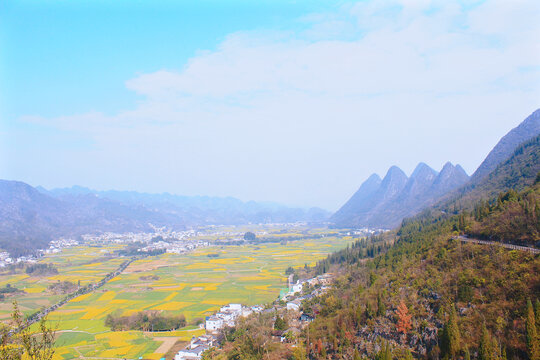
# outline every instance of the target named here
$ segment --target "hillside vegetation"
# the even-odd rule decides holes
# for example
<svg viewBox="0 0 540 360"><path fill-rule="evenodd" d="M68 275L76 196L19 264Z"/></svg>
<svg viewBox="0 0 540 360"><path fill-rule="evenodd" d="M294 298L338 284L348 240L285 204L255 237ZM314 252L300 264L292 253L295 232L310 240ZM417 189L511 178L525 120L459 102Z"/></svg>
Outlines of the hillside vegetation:
<svg viewBox="0 0 540 360"><path fill-rule="evenodd" d="M534 186L518 193L513 189L499 195L496 200L491 202L485 201L479 202L472 212L463 216L460 226L469 236L484 239L495 240L522 245L531 246L536 246L540 245L540 177L539 175Z"/></svg>
<svg viewBox="0 0 540 360"><path fill-rule="evenodd" d="M438 208L445 210L449 210L456 207L470 210L482 199L493 199L500 193L512 189L516 191L520 191L529 186L534 184L540 171L540 134L518 146L514 151L511 156L497 166L493 172L486 176L480 181L476 183L470 183L449 196L447 200L439 204Z"/></svg>
<svg viewBox="0 0 540 360"><path fill-rule="evenodd" d="M486 158L471 177L471 182L476 183L478 182L488 175L502 162L512 155L516 148L521 144L540 134L540 109L537 109L515 128L508 132L496 145L490 152Z"/></svg>
<svg viewBox="0 0 540 360"><path fill-rule="evenodd" d="M395 235L396 244L372 260L365 260L365 249L360 245L349 247L331 255L310 270L312 276L322 269L339 275L332 290L325 295L304 301L302 309L316 315L315 320L290 344L276 344L270 340L264 341L264 332L257 332L257 340L251 336L249 330L258 320L251 320L241 324L232 335L224 350L215 352L211 357L221 359L275 359L288 357L294 359L359 359L364 356L377 359L438 358L518 359L535 358L534 349L537 343L536 326L540 326L540 267L540 257L526 252L513 251L500 247L462 243L456 236L466 232L473 234L480 228L488 238L504 237L504 230L491 224L507 218L506 224L516 223L511 232L512 236L533 239L538 235L538 195L539 183L518 193L514 191L502 192L495 200L478 202L474 211L456 210L454 214L433 209L403 222ZM256 326L272 326L271 320ZM531 307L536 300L536 311ZM250 343L259 345L250 348Z"/></svg>

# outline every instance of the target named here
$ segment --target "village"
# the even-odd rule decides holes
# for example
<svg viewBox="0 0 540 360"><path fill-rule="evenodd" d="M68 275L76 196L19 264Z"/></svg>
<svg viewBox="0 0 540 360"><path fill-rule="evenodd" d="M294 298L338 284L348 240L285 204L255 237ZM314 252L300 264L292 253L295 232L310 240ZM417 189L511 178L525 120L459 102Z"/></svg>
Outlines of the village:
<svg viewBox="0 0 540 360"><path fill-rule="evenodd" d="M323 294L328 291L332 278L332 274L327 273L308 279L298 280L293 284L293 274L288 277L288 291L282 293L273 304L265 306L260 305L248 306L237 303L232 303L224 306L213 315L206 317L204 325L207 334L192 338L189 344L175 355L174 360L197 360L202 358L204 352L219 345L223 329L235 327L237 320L242 317L247 317L253 314L261 313L279 314L287 314L290 320L288 329L275 332L275 341L288 342L302 331L315 318L316 314L303 311L302 306L303 301Z"/></svg>

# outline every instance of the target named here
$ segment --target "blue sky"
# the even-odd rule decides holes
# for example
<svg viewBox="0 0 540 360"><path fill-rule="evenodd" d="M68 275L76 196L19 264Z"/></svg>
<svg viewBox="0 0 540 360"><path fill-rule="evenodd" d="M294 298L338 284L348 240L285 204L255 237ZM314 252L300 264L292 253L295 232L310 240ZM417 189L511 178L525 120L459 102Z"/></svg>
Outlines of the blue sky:
<svg viewBox="0 0 540 360"><path fill-rule="evenodd" d="M30 114L53 116L96 110L111 112L133 105L137 98L134 94L125 91L124 82L137 74L164 69L179 69L199 51L214 49L229 33L246 30L263 29L285 29L298 28L300 23L293 21L306 12L320 7L314 1L256 1L239 1L233 2L209 1L29 1L3 1L0 7L2 38L2 76L4 105L1 114L7 118Z"/></svg>
<svg viewBox="0 0 540 360"><path fill-rule="evenodd" d="M382 175L394 163L410 173L420 160L439 170L446 161L460 163L471 174L500 137L540 106L540 7L536 1L363 1L359 2L329 1L5 1L0 3L0 177L51 187L81 185L99 189L120 189L193 195L235 196L245 200L273 200L289 204L337 209L373 171Z"/></svg>

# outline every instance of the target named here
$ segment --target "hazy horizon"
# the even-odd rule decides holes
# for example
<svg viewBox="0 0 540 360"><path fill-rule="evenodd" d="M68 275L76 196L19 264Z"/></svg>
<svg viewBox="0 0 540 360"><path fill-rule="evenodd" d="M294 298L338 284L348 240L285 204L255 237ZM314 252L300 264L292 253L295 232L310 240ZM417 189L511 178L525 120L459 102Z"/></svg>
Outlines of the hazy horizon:
<svg viewBox="0 0 540 360"><path fill-rule="evenodd" d="M99 190L129 190L148 193L233 197L246 201L270 201L292 206L317 207L333 211L341 206L373 172L383 177L389 167L396 164L409 175L420 161L439 171L447 161L461 165L470 176L500 138L540 107L540 3L533 1L395 1L328 2L294 1L229 2L205 1L195 3L104 1L57 2L7 1L0 4L0 81L0 178L22 181L50 189L77 185Z"/></svg>
<svg viewBox="0 0 540 360"><path fill-rule="evenodd" d="M276 201L271 199L244 199L229 195L220 196L209 194L194 194L188 195L180 193L175 193L167 191L153 192L140 191L132 189L102 188L94 188L79 184L74 184L69 186L55 187L46 187L40 184L27 183L34 187L41 187L48 191L76 188L78 187L98 192L116 191L121 192L137 192L143 194L158 195L167 194L175 196L206 197L235 198L244 202L254 201L261 203L274 203L291 207L295 207L307 209L317 207L332 212L338 210L343 204L338 205L338 208L330 209L315 205L306 205ZM387 174L385 172L381 174L372 173L364 179L362 179L355 190L349 196L350 198L363 182L367 180L369 176L376 174L382 179ZM414 168L409 172L404 172L409 178L414 170ZM21 181L17 179L5 179L3 180L16 181ZM439 173L441 169L436 169L427 164L429 166ZM472 173L466 173L471 177ZM458 165L457 163L452 165Z"/></svg>

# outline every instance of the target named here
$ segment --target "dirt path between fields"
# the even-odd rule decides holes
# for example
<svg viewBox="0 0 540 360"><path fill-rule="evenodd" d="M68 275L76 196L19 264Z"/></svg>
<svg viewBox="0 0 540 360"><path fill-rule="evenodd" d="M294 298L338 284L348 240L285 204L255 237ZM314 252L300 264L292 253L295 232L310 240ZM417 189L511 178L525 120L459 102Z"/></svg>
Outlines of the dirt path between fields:
<svg viewBox="0 0 540 360"><path fill-rule="evenodd" d="M177 337L154 337L153 340L156 341L162 341L162 344L153 352L155 353L162 354L166 354L169 350L175 344L178 339Z"/></svg>

